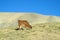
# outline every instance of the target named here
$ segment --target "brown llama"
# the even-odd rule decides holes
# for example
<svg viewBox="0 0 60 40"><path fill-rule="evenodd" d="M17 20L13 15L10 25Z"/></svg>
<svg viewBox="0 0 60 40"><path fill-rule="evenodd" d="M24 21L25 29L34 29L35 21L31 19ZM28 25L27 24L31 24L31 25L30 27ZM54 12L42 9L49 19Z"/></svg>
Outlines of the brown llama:
<svg viewBox="0 0 60 40"><path fill-rule="evenodd" d="M32 27L27 20L18 20L18 28L15 30L19 30L20 27L21 29L21 25L24 25L26 29L27 28L33 29L32 28Z"/></svg>

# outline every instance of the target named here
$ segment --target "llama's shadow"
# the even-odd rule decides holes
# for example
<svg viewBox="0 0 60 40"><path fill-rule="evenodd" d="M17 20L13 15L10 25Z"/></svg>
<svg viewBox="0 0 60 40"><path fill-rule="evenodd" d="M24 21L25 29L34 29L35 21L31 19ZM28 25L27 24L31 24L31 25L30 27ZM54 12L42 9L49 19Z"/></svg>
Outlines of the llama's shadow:
<svg viewBox="0 0 60 40"><path fill-rule="evenodd" d="M22 28L17 28L14 30L25 30Z"/></svg>
<svg viewBox="0 0 60 40"><path fill-rule="evenodd" d="M17 28L14 30L24 30L24 29L25 28ZM29 30L31 29L27 28L25 30Z"/></svg>

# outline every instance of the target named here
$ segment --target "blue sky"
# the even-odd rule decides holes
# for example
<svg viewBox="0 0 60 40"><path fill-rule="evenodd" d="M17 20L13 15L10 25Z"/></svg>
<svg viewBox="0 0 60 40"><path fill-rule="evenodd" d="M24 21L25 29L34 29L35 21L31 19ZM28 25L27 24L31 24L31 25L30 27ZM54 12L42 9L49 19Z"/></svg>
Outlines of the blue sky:
<svg viewBox="0 0 60 40"><path fill-rule="evenodd" d="M60 0L0 0L0 12L33 12L47 15L53 15L60 16Z"/></svg>

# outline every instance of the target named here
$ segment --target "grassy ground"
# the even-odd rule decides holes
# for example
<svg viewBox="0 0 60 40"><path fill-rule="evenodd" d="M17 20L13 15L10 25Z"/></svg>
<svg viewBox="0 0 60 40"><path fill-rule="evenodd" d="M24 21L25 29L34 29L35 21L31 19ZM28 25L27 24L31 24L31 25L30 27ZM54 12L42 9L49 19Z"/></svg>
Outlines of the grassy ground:
<svg viewBox="0 0 60 40"><path fill-rule="evenodd" d="M28 30L27 29L21 30L15 30L15 27L12 27L0 29L0 40L60 40L60 23L56 22L57 23L47 23L37 24L33 25L33 28Z"/></svg>

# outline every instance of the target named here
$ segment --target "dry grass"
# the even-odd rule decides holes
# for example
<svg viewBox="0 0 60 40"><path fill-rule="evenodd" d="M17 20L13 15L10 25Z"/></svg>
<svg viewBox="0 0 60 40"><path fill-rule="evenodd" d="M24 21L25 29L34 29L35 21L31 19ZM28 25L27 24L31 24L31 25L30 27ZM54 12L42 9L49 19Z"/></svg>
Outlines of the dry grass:
<svg viewBox="0 0 60 40"><path fill-rule="evenodd" d="M28 30L26 29L22 30L18 30L18 31L14 29L16 28L12 27L0 29L0 40L60 40L60 23L56 22L57 23L47 23L39 24L35 24L32 29Z"/></svg>

